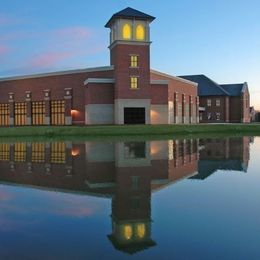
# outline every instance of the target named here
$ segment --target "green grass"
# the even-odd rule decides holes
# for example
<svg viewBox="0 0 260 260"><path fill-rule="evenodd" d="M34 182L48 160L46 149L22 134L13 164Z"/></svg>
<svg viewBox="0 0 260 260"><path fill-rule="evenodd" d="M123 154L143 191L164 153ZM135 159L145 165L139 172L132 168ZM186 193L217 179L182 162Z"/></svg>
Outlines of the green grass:
<svg viewBox="0 0 260 260"><path fill-rule="evenodd" d="M0 128L0 138L20 138L33 139L37 138L46 139L105 139L109 138L119 140L122 139L167 139L168 137L195 136L201 137L208 136L213 136L230 135L234 136L241 135L260 135L260 124L199 124L197 125L127 125L119 126L115 125L107 126L59 126L55 127L51 126L42 126L32 127L30 126L20 127Z"/></svg>

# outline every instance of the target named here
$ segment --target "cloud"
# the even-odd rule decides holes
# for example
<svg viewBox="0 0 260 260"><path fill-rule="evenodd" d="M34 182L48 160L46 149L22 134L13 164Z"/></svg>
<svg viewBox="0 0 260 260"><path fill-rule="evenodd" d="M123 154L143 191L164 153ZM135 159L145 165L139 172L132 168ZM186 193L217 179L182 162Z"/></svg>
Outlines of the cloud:
<svg viewBox="0 0 260 260"><path fill-rule="evenodd" d="M56 52L58 53L52 52L47 52L38 55L34 57L28 62L29 66L29 67L36 68L46 68L50 67L55 66L60 63L60 62L65 60L70 57L74 56L74 53L72 52Z"/></svg>
<svg viewBox="0 0 260 260"><path fill-rule="evenodd" d="M4 55L9 54L4 67L3 68L1 74L9 75L35 73L40 72L44 72L61 69L79 67L79 64L84 64L87 58L100 53L106 50L106 46L100 39L100 34L91 28L80 26L72 26L68 27L58 28L45 31L23 31L19 30L11 31L0 37L0 57ZM12 53L10 49L5 46L12 46Z"/></svg>
<svg viewBox="0 0 260 260"><path fill-rule="evenodd" d="M8 17L2 14L0 14L0 26L7 25L13 22L12 21L9 17Z"/></svg>
<svg viewBox="0 0 260 260"><path fill-rule="evenodd" d="M0 57L9 53L10 52L10 48L8 46L4 45L0 45Z"/></svg>
<svg viewBox="0 0 260 260"><path fill-rule="evenodd" d="M92 36L92 32L89 28L76 26L77 27L71 27L59 29L57 30L52 32L53 36L60 38L60 37L70 39L72 40L79 39L77 40L84 39L84 40L91 37Z"/></svg>

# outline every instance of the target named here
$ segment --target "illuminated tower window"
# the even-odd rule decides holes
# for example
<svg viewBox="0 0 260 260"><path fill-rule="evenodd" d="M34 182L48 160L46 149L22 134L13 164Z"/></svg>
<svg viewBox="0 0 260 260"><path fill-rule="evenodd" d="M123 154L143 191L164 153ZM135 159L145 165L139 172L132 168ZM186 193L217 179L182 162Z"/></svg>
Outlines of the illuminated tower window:
<svg viewBox="0 0 260 260"><path fill-rule="evenodd" d="M123 27L122 33L123 31L122 35L123 33L123 39L127 39L127 40L132 38L132 33L131 26L129 24L125 24Z"/></svg>
<svg viewBox="0 0 260 260"><path fill-rule="evenodd" d="M137 89L138 87L138 78L136 77L131 77L131 89Z"/></svg>
<svg viewBox="0 0 260 260"><path fill-rule="evenodd" d="M125 225L124 228L124 235L125 239L129 240L130 239L131 239L133 234L132 227L129 225Z"/></svg>
<svg viewBox="0 0 260 260"><path fill-rule="evenodd" d="M145 237L146 229L145 224L138 224L137 227L137 236L140 238L144 238Z"/></svg>
<svg viewBox="0 0 260 260"><path fill-rule="evenodd" d="M132 68L136 67L135 68L138 67L138 56L136 55L131 55L131 65L130 63L131 67L134 67Z"/></svg>
<svg viewBox="0 0 260 260"><path fill-rule="evenodd" d="M144 40L145 38L145 31L144 26L140 25L139 24L136 28L136 39L139 40Z"/></svg>

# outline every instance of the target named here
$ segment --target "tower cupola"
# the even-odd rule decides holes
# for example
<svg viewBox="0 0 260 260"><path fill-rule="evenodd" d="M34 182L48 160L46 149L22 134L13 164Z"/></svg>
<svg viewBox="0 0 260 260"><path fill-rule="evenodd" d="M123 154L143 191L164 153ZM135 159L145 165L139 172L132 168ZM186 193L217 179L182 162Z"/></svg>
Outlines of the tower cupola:
<svg viewBox="0 0 260 260"><path fill-rule="evenodd" d="M149 15L129 7L119 12L114 14L107 23L105 27L111 29L110 36L110 45L117 41L136 42L150 42L150 33L149 24L156 18Z"/></svg>

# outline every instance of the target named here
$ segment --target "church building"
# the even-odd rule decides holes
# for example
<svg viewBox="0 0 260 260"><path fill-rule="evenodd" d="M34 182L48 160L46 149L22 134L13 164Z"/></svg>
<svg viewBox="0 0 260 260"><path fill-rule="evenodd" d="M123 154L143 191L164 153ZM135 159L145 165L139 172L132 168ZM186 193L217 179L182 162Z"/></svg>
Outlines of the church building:
<svg viewBox="0 0 260 260"><path fill-rule="evenodd" d="M54 72L34 75L29 75L4 78L0 78L0 126L46 125L89 125L112 124L186 124L197 123L199 119L198 105L199 101L197 94L197 83L186 79L169 75L150 69L150 23L156 18L131 8L127 8L111 16L105 27L110 30L110 65L102 67L65 71Z"/></svg>

